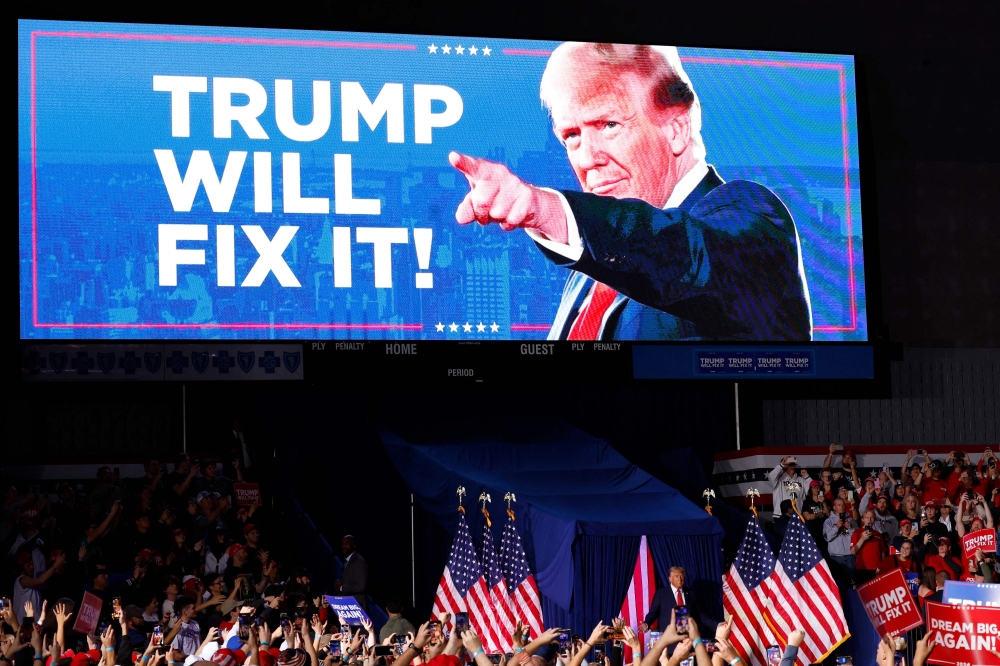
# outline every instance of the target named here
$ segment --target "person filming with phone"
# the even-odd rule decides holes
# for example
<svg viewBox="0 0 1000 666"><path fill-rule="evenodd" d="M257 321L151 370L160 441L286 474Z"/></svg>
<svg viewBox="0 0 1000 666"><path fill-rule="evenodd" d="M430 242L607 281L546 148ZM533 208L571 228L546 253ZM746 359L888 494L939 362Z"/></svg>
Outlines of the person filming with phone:
<svg viewBox="0 0 1000 666"><path fill-rule="evenodd" d="M875 512L870 509L863 512L861 527L851 535L851 551L855 556L855 582L859 584L866 582L874 578L880 564L888 553L888 549L875 523Z"/></svg>
<svg viewBox="0 0 1000 666"><path fill-rule="evenodd" d="M857 528L857 524L847 511L843 500L839 498L834 500L831 513L824 523L823 530L824 538L827 543L832 572L837 581L849 585L853 579L856 563L856 558L853 549L852 537Z"/></svg>

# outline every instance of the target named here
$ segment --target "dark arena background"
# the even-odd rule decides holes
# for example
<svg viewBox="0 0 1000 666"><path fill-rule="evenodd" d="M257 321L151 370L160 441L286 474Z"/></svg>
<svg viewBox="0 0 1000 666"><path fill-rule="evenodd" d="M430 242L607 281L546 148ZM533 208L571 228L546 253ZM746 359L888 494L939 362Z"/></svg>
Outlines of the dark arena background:
<svg viewBox="0 0 1000 666"><path fill-rule="evenodd" d="M731 663L773 664L892 664L880 634L899 636L896 664L998 663L983 632L940 632L932 649L925 629L934 621L997 623L996 520L1000 519L1000 350L1000 235L992 198L1000 178L998 10L994 3L720 3L322 2L256 6L66 6L22 2L18 9L18 258L7 263L9 295L19 303L2 456L4 634L32 637L26 615L40 622L36 663L87 666L106 658L86 636L109 625L104 651L120 664L159 636L175 650L150 650L151 660L253 664L438 660L514 663L524 649L538 666L597 664L599 647L613 666L663 652L676 606ZM683 69L698 100L705 159L693 157L690 183L663 167L676 198L615 189L620 176L578 176L636 164L621 146L647 112L633 103L581 123L583 101L539 101L543 70L559 85L559 44L566 41L670 46L649 57ZM671 146L665 163L686 169L693 111L681 99L645 146ZM566 241L462 218L531 227L513 212L520 205L570 231ZM392 649L355 647L338 625L415 637ZM480 641L445 647L417 629L436 617L447 634L465 619ZM894 606L910 624L864 610L897 579L910 589ZM331 94L329 133L308 137L310 102ZM73 606L59 655L48 655L60 600ZM293 623L266 645L246 637L256 618L275 630L284 612ZM608 80L579 65L573 79L635 82L601 59ZM233 624L232 655L205 638L209 628ZM714 664L700 645L677 643L687 666ZM33 656L11 640L3 653L19 666ZM467 204L478 190L510 203ZM635 641L610 626L618 616L640 636ZM727 618L731 635L710 641Z"/></svg>

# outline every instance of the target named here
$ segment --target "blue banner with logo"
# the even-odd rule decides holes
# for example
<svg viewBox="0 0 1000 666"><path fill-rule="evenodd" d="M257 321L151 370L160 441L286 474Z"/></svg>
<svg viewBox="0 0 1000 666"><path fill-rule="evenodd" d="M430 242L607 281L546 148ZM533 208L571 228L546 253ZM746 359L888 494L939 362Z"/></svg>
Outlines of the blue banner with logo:
<svg viewBox="0 0 1000 666"><path fill-rule="evenodd" d="M341 622L354 626L360 626L363 621L370 622L369 616L353 596L334 596L326 595L326 599L332 612L336 613Z"/></svg>
<svg viewBox="0 0 1000 666"><path fill-rule="evenodd" d="M958 605L1000 606L1000 584L992 584L947 580L944 585L943 596L943 602L947 604Z"/></svg>

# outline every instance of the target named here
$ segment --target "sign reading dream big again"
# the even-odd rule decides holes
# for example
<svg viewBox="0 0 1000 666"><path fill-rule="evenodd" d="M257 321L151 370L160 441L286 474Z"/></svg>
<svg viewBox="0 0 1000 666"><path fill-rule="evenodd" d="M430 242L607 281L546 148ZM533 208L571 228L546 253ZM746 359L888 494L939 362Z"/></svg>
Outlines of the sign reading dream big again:
<svg viewBox="0 0 1000 666"><path fill-rule="evenodd" d="M18 33L20 330L22 338L301 338L457 340L864 341L867 337L853 57L845 56L614 44L541 42L482 38L195 27L20 21Z"/></svg>

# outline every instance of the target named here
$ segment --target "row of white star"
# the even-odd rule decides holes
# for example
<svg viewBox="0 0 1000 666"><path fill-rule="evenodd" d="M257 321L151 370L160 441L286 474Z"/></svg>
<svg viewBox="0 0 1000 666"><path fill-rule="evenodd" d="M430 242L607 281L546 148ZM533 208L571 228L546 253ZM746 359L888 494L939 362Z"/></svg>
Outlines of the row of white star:
<svg viewBox="0 0 1000 666"><path fill-rule="evenodd" d="M428 47L429 53L434 54L439 50L444 54L450 54L453 50L458 55L463 55L467 52L470 56L474 56L480 53L484 56L490 56L492 52L491 48L487 46L480 49L473 45L467 48L460 45L452 47L447 44L443 46L439 47L432 43Z"/></svg>
<svg viewBox="0 0 1000 666"><path fill-rule="evenodd" d="M501 327L495 322L490 325L486 325L480 322L476 325L467 322L463 325L453 322L449 325L440 322L435 325L436 332L445 332L446 327L451 332L456 333L460 328L466 333L471 333L474 327L478 333L484 333L488 327L491 333L498 333Z"/></svg>

